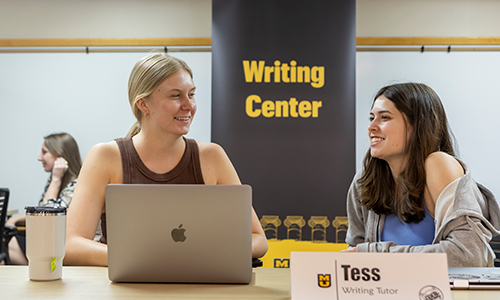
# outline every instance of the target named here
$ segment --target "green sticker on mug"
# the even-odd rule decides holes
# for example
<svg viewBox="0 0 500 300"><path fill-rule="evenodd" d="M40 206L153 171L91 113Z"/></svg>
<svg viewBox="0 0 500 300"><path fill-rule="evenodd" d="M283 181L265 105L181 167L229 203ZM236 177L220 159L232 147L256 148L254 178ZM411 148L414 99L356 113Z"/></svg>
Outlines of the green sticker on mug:
<svg viewBox="0 0 500 300"><path fill-rule="evenodd" d="M56 268L56 258L54 257L51 262L51 272L53 272Z"/></svg>

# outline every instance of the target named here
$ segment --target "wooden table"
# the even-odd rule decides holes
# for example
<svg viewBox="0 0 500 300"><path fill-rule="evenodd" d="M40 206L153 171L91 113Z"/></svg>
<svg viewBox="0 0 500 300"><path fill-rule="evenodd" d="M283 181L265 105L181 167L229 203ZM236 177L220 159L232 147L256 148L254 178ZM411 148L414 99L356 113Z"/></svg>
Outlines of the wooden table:
<svg viewBox="0 0 500 300"><path fill-rule="evenodd" d="M83 299L87 300L110 299L229 299L290 299L290 274L289 269L280 269L260 268L254 269L254 279L250 285L195 284L136 284L110 283L107 274L107 267L63 267L63 279L54 281L40 282L28 280L28 266L0 266L0 299L12 299L16 300L27 299ZM500 299L500 291L452 291L453 300L478 299L485 300Z"/></svg>

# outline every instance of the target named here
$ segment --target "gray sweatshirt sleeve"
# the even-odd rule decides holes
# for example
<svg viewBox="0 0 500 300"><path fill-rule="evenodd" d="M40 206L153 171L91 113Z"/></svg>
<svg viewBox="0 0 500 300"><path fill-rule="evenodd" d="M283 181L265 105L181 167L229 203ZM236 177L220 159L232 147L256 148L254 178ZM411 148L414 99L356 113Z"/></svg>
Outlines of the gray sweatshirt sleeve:
<svg viewBox="0 0 500 300"><path fill-rule="evenodd" d="M365 218L364 209L359 201L359 190L356 182L358 178L358 175L356 175L353 180L349 189L347 200L347 213L349 224L346 236L346 242L351 246L355 246L361 243L365 242Z"/></svg>

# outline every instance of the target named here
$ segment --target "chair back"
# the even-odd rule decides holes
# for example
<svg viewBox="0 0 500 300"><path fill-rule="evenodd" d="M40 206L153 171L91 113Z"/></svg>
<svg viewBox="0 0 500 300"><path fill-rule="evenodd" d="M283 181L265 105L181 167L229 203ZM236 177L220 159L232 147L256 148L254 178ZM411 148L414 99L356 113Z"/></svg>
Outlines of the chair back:
<svg viewBox="0 0 500 300"><path fill-rule="evenodd" d="M494 262L494 266L496 267L500 267L500 236L496 236L495 238L494 236L490 242L490 245L494 252L496 256L496 258Z"/></svg>
<svg viewBox="0 0 500 300"><path fill-rule="evenodd" d="M5 224L7 216L8 207L8 203L10 192L8 188L0 188L0 244L0 261L1 261L5 260L8 256L7 252L8 250L8 246L5 235Z"/></svg>

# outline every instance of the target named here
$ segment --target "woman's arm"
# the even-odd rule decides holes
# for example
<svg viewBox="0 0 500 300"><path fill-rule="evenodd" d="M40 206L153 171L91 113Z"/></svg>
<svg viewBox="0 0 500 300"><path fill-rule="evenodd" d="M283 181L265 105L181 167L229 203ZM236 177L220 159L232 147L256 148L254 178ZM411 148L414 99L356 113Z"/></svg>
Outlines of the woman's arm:
<svg viewBox="0 0 500 300"><path fill-rule="evenodd" d="M427 157L425 162L426 182L424 197L427 207L433 218L435 214L435 206L438 199L444 189L451 183L464 175L464 170L461 164L453 157L443 152L434 152Z"/></svg>
<svg viewBox="0 0 500 300"><path fill-rule="evenodd" d="M115 142L105 144L99 144L93 147L89 152L82 167L71 204L68 210L67 223L66 255L64 261L64 265L86 265L107 266L107 245L92 241L94 236L102 213L105 205L105 187L110 183L121 183L121 162L118 148Z"/></svg>
<svg viewBox="0 0 500 300"><path fill-rule="evenodd" d="M59 196L59 191L61 187L62 182L62 178L63 178L68 168L68 165L65 159L60 157L55 160L53 168L51 174L51 180L44 197L39 205L45 205L49 199L57 199Z"/></svg>
<svg viewBox="0 0 500 300"><path fill-rule="evenodd" d="M21 214L13 217L10 217L5 223L5 225L12 226L17 226L16 223L18 223L20 221L25 222L26 218L26 212L25 212Z"/></svg>
<svg viewBox="0 0 500 300"><path fill-rule="evenodd" d="M236 171L225 151L219 145L212 143L198 143L200 154L200 162L205 184L241 184L240 180ZM252 258L258 258L264 256L268 249L268 243L258 217L253 208L252 209Z"/></svg>
<svg viewBox="0 0 500 300"><path fill-rule="evenodd" d="M266 253L268 249L268 244L267 239L264 232L257 215L252 207L252 258L258 258L263 257Z"/></svg>
<svg viewBox="0 0 500 300"><path fill-rule="evenodd" d="M241 184L239 177L232 163L222 147L214 143L198 143L200 155L200 163L205 184L233 184L237 185Z"/></svg>
<svg viewBox="0 0 500 300"><path fill-rule="evenodd" d="M76 177L74 180L68 183L66 187L62 190L57 201L57 202L52 204L53 206L57 206L64 207L62 206L69 207L72 200L77 181ZM52 201L49 200L50 205Z"/></svg>

